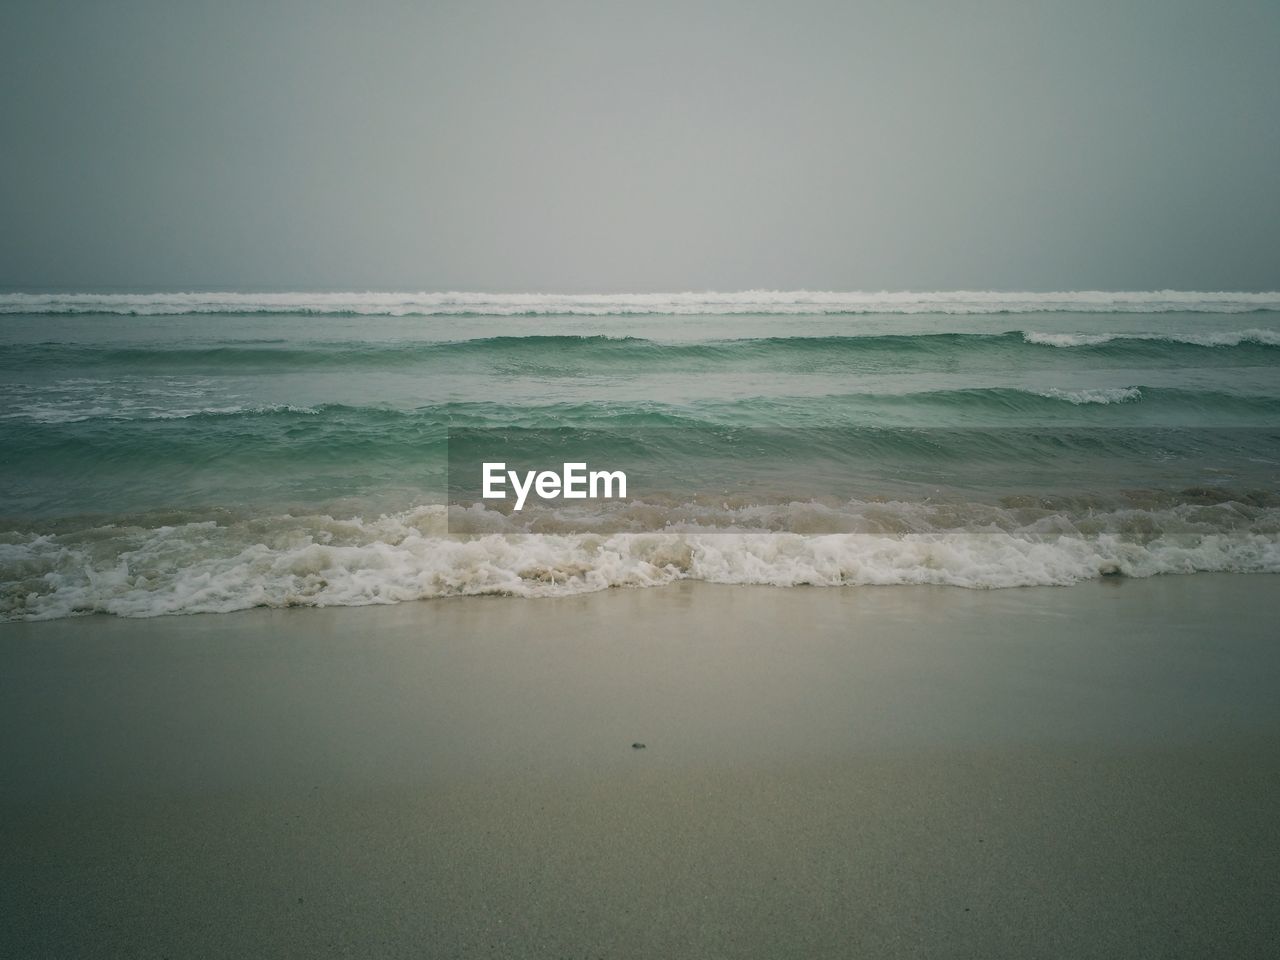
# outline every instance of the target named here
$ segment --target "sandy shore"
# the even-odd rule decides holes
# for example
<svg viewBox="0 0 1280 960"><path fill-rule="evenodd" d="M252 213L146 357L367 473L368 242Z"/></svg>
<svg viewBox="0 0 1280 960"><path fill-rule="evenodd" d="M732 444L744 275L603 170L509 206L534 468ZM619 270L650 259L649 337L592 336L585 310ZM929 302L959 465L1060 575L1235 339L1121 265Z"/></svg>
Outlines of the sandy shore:
<svg viewBox="0 0 1280 960"><path fill-rule="evenodd" d="M100 617L0 627L0 834L3 838L0 955L16 957L1209 957L1269 957L1280 939L1280 595L1270 577L1197 576L986 592L941 588L768 589L690 585L541 601L481 598L377 608L271 611L138 621Z"/></svg>

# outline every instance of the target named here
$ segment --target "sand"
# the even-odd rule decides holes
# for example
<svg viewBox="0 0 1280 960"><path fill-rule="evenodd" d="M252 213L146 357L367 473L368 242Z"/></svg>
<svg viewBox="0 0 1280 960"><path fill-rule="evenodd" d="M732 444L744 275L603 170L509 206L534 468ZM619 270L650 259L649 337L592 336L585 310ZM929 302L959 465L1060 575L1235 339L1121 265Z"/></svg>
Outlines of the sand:
<svg viewBox="0 0 1280 960"><path fill-rule="evenodd" d="M0 627L0 897L0 955L8 957L1264 957L1280 942L1280 596L1267 576L1198 576L997 591L926 587L777 589L696 584L541 601L479 598L376 607L129 620L101 617Z"/></svg>

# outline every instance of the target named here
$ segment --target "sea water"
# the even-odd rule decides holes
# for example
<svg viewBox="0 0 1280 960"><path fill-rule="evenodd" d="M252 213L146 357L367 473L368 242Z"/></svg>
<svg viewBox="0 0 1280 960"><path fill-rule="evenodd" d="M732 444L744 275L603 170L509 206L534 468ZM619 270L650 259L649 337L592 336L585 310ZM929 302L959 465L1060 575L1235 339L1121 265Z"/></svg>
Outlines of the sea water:
<svg viewBox="0 0 1280 960"><path fill-rule="evenodd" d="M476 294L0 294L0 617L47 618L101 611L126 615L226 611L254 606L357 604L479 593L543 596L686 579L781 585L931 583L978 587L1073 583L1105 575L1280 571L1280 293L750 293L568 296ZM600 508L598 529L479 508L450 519L447 472L450 431L576 432L601 468L625 454L655 466L667 482L650 497Z"/></svg>

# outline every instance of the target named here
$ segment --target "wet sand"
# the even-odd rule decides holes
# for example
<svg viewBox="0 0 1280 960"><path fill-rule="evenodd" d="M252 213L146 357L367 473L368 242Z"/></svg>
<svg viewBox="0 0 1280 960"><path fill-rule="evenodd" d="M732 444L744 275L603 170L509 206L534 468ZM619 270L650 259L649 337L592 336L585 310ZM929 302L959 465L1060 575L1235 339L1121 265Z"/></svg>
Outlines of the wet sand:
<svg viewBox="0 0 1280 960"><path fill-rule="evenodd" d="M310 609L138 620L98 617L0 627L1 955L20 957L410 956L415 957L1264 957L1280 942L1280 644L1275 639L1280 600L1270 576L1198 576L997 591L923 587L779 589L698 584L540 601L476 598L373 608Z"/></svg>

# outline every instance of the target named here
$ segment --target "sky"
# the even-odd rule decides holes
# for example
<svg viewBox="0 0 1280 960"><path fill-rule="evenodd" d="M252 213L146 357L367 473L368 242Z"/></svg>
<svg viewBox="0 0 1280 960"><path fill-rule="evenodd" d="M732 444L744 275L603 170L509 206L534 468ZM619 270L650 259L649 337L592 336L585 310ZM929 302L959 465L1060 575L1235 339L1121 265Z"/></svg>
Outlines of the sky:
<svg viewBox="0 0 1280 960"><path fill-rule="evenodd" d="M560 2L241 2L5 0L0 10L0 285L10 289L452 290L582 292L772 289L1280 290L1280 4L1272 0L1051 0Z"/></svg>

